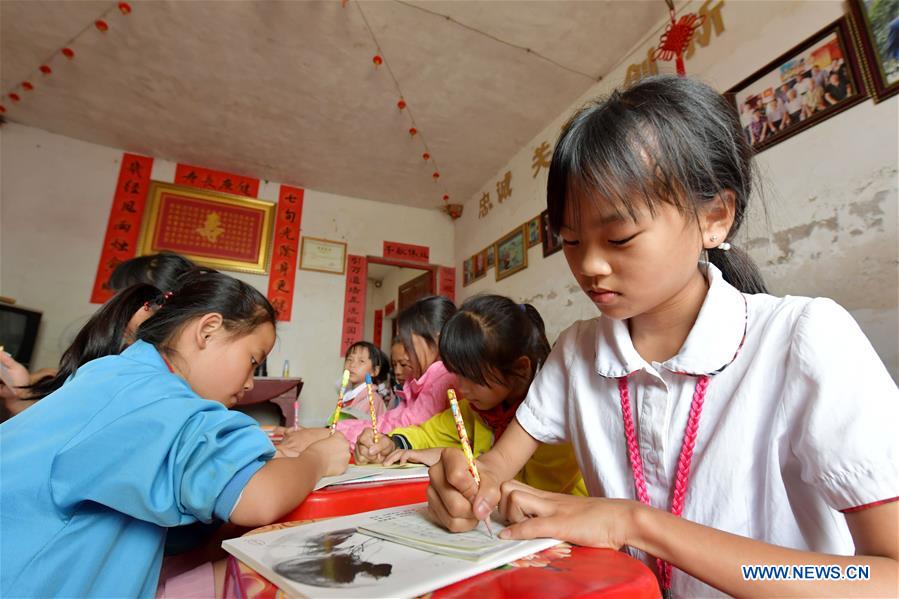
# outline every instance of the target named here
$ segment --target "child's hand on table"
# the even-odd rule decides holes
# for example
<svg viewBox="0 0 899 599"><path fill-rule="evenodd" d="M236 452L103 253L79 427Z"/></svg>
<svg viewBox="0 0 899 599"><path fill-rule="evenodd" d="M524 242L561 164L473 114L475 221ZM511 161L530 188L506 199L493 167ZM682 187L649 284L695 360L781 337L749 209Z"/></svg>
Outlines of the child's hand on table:
<svg viewBox="0 0 899 599"><path fill-rule="evenodd" d="M332 476L341 474L346 471L350 457L349 444L346 438L338 431L333 435L329 435L322 439L311 444L302 454L313 454L316 458L324 467L322 476Z"/></svg>
<svg viewBox="0 0 899 599"><path fill-rule="evenodd" d="M295 457L305 450L313 443L326 439L330 433L329 429L325 428L306 428L298 430L283 429L283 437L277 449L286 457Z"/></svg>
<svg viewBox="0 0 899 599"><path fill-rule="evenodd" d="M382 463L388 455L396 450L396 446L392 439L388 435L380 434L377 444L374 440L373 429L369 427L364 429L357 439L355 449L355 460L356 464L361 465L373 463Z"/></svg>
<svg viewBox="0 0 899 599"><path fill-rule="evenodd" d="M424 464L428 466L432 466L439 461L442 448L431 448L422 450L408 449L396 449L385 458L383 464L387 466L394 464L405 464L408 462Z"/></svg>
<svg viewBox="0 0 899 599"><path fill-rule="evenodd" d="M501 496L500 486L490 470L476 459L480 478L480 487L476 482L469 469L468 463L462 450L454 448L446 448L442 450L440 460L429 468L430 484L427 491L429 512L436 521L452 532L464 532L474 529L480 520L485 520L500 502Z"/></svg>

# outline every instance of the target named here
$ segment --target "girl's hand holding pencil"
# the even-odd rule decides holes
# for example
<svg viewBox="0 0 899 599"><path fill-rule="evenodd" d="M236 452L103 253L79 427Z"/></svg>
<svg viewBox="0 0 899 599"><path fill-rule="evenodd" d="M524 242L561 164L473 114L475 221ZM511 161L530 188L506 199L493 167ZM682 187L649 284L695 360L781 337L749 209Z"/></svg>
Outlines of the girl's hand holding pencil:
<svg viewBox="0 0 899 599"><path fill-rule="evenodd" d="M355 462L360 465L374 463L382 463L386 457L396 450L396 446L392 439L387 435L379 435L376 441L373 428L365 428L356 440L355 451Z"/></svg>
<svg viewBox="0 0 899 599"><path fill-rule="evenodd" d="M427 491L429 513L435 520L452 532L464 532L474 529L480 521L487 520L500 501L501 497L500 484L489 469L482 463L475 460L481 484L476 482L470 471L468 461L463 451L456 448L447 448L442 451L440 461L429 468L430 484Z"/></svg>

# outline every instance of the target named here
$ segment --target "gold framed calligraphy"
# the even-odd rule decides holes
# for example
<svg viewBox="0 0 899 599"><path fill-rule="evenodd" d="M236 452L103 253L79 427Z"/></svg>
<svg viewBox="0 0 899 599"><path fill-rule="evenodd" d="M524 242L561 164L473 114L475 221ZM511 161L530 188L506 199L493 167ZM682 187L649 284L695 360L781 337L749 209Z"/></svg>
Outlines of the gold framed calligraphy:
<svg viewBox="0 0 899 599"><path fill-rule="evenodd" d="M257 274L268 273L275 208L273 203L250 198L154 181L150 186L139 246L141 255L168 251L181 254L198 264L218 269Z"/></svg>

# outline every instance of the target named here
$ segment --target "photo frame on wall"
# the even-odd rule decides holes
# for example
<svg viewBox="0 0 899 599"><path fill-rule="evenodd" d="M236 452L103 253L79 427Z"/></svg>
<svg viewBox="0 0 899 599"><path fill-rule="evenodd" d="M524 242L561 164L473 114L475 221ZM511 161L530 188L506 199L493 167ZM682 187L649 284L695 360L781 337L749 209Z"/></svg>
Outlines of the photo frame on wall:
<svg viewBox="0 0 899 599"><path fill-rule="evenodd" d="M527 223L518 227L495 242L496 280L501 280L527 267Z"/></svg>
<svg viewBox="0 0 899 599"><path fill-rule="evenodd" d="M541 243L542 236L541 233L541 218L539 214L527 222L527 247L530 248L535 246Z"/></svg>
<svg viewBox="0 0 899 599"><path fill-rule="evenodd" d="M300 269L310 271L344 275L346 267L347 244L344 242L304 236L301 244Z"/></svg>
<svg viewBox="0 0 899 599"><path fill-rule="evenodd" d="M272 233L276 205L271 202L209 190L153 181L149 187L146 208L141 228L139 255L145 255L167 251L181 254L197 264L217 269L258 274L267 274L272 246Z"/></svg>
<svg viewBox="0 0 899 599"><path fill-rule="evenodd" d="M548 217L548 213L545 209L540 215L542 250L544 259L545 258L559 251L562 247L562 242L560 237L551 230Z"/></svg>
<svg viewBox="0 0 899 599"><path fill-rule="evenodd" d="M878 102L899 92L899 3L880 0L848 0L852 18L853 33L862 59L867 82L874 101Z"/></svg>
<svg viewBox="0 0 899 599"><path fill-rule="evenodd" d="M463 261L463 287L470 285L472 281L473 273L473 258L468 258Z"/></svg>
<svg viewBox="0 0 899 599"><path fill-rule="evenodd" d="M848 19L844 17L834 22L783 54L726 92L733 102L739 114L744 134L756 152L762 151L843 111L868 97L852 38Z"/></svg>
<svg viewBox="0 0 899 599"><path fill-rule="evenodd" d="M486 276L487 270L487 250L485 249L472 256L472 276L471 283Z"/></svg>

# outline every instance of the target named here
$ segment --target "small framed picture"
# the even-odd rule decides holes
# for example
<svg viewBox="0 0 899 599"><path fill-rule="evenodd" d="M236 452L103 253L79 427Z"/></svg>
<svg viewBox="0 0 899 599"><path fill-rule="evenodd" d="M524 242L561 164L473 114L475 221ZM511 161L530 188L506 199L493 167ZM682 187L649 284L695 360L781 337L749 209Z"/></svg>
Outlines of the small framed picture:
<svg viewBox="0 0 899 599"><path fill-rule="evenodd" d="M473 282L482 278L486 275L487 269L487 250L485 249L473 255L471 259L473 264L472 281Z"/></svg>
<svg viewBox="0 0 899 599"><path fill-rule="evenodd" d="M473 258L469 258L463 261L463 287L471 284L473 275Z"/></svg>
<svg viewBox="0 0 899 599"><path fill-rule="evenodd" d="M527 249L526 245L527 225L523 224L501 238L495 242L496 280L501 280L527 267Z"/></svg>
<svg viewBox="0 0 899 599"><path fill-rule="evenodd" d="M540 219L542 236L542 249L544 258L557 252L562 248L562 242L560 237L552 232L548 217L548 212L544 210L540 215Z"/></svg>
<svg viewBox="0 0 899 599"><path fill-rule="evenodd" d="M739 113L744 135L757 152L768 148L864 100L868 95L862 78L859 64L853 47L847 18L841 18L791 49L732 88L726 93L733 101Z"/></svg>
<svg viewBox="0 0 899 599"><path fill-rule="evenodd" d="M861 56L868 68L870 88L874 101L878 102L899 92L899 3L880 0L849 0L849 5L853 19L852 23L856 32Z"/></svg>
<svg viewBox="0 0 899 599"><path fill-rule="evenodd" d="M491 245L486 249L487 253L487 269L495 267L495 249L494 245Z"/></svg>
<svg viewBox="0 0 899 599"><path fill-rule="evenodd" d="M541 233L541 220L539 214L527 222L527 247L530 248L535 246L541 243L542 236Z"/></svg>
<svg viewBox="0 0 899 599"><path fill-rule="evenodd" d="M300 269L311 271L338 274L344 274L346 265L346 252L347 244L343 242L303 236L301 246Z"/></svg>

